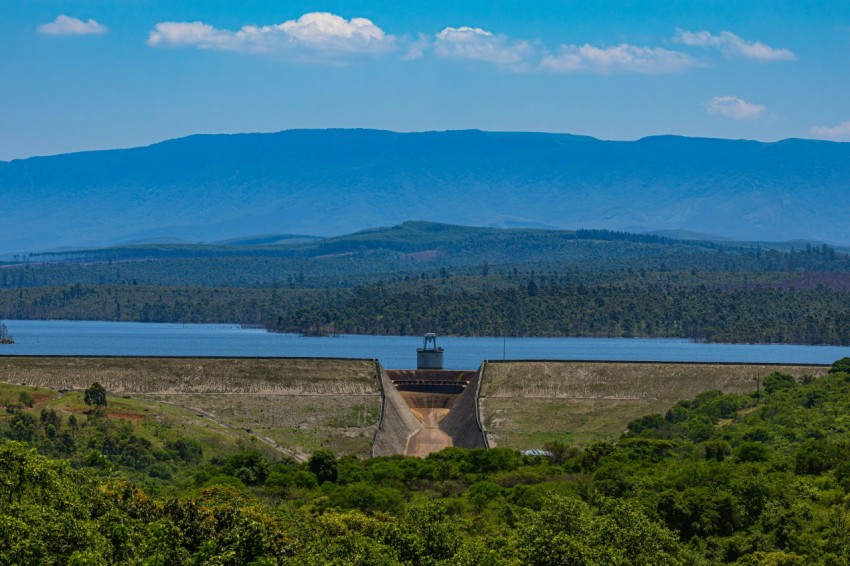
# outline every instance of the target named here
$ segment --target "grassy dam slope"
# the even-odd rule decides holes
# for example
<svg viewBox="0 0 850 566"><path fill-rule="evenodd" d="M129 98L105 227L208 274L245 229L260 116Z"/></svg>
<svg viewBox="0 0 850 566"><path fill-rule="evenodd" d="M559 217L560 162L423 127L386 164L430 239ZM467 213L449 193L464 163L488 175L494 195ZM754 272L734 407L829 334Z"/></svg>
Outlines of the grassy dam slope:
<svg viewBox="0 0 850 566"><path fill-rule="evenodd" d="M675 403L709 390L744 393L754 392L758 381L777 370L798 377L825 375L828 366L803 365L532 361L524 362L487 362L481 371L420 372L412 370L384 370L375 360L246 358L4 357L0 357L0 381L31 392L46 402L66 403L72 412L83 411L80 392L97 380L109 393L110 417L146 421L169 417L201 426L227 430L234 444L239 438L254 439L283 454L302 459L321 447L340 455L379 456L397 454L423 455L446 446L474 448L488 445L520 449L541 448L550 440L582 445L597 439L615 439L632 420L651 413L664 413Z"/></svg>
<svg viewBox="0 0 850 566"><path fill-rule="evenodd" d="M1 357L0 362L0 381L58 390L81 391L97 380L110 394L153 401L191 409L213 416L266 442L273 442L302 458L320 448L327 448L337 453L368 455L381 410L380 386L376 378L376 363L371 360L237 358L159 358Z"/></svg>
<svg viewBox="0 0 850 566"><path fill-rule="evenodd" d="M573 444L583 444L598 439L613 439L623 432L630 421L651 413L664 413L678 401L692 398L705 391L718 390L728 393L748 393L756 390L757 381L776 371L799 377L804 375L821 376L827 372L829 366L792 365L616 362L525 361L521 362L490 362L485 364L479 401L482 421L490 445L520 449L539 448L548 441L561 441Z"/></svg>

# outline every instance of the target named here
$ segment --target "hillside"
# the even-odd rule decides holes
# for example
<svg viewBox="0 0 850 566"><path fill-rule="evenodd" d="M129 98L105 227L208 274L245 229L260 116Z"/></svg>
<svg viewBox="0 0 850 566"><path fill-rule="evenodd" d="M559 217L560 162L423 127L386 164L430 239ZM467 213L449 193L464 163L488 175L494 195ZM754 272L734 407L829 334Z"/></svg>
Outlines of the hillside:
<svg viewBox="0 0 850 566"><path fill-rule="evenodd" d="M741 364L683 364L612 362L496 362L487 362L482 382L480 408L490 447L497 446L521 450L558 442L574 445L587 445L594 441L615 439L625 430L630 421L651 413L665 414L680 400L693 398L705 391L721 391L727 394L750 394L757 385L756 376L761 380L775 372L790 375L801 381L805 376L822 377L829 368L822 366L792 366Z"/></svg>
<svg viewBox="0 0 850 566"><path fill-rule="evenodd" d="M633 231L687 230L740 239L759 240L814 239L845 244L850 242L832 205L846 198L846 181L850 176L850 144L792 140L773 143L660 136L629 142L614 142L570 135L460 131L403 134L369 130L298 130L273 134L199 135L134 149L78 153L0 163L0 204L7 222L0 253L175 238L191 241L219 241L258 233L334 235L416 218L464 224L566 228L590 227Z"/></svg>
<svg viewBox="0 0 850 566"><path fill-rule="evenodd" d="M425 332L471 336L681 337L716 342L850 344L850 257L840 249L789 242L763 245L744 242L682 241L654 235L597 230L497 229L408 221L401 225L318 239L266 237L230 244L153 244L34 254L0 267L0 318L134 321L143 322L222 322L261 325L278 332L319 332L322 327L343 333L420 335Z"/></svg>
<svg viewBox="0 0 850 566"><path fill-rule="evenodd" d="M338 453L368 454L380 411L380 388L375 376L375 363L368 360L148 358L7 357L0 360L0 381L67 392L80 392L94 382L101 383L110 394L121 395L123 400L112 401L113 407L127 399L144 403L158 410L188 411L191 416L217 425L232 436L240 436L245 431L254 444L297 458L323 447ZM136 422L152 424L156 419L144 415L135 417Z"/></svg>
<svg viewBox="0 0 850 566"><path fill-rule="evenodd" d="M850 271L850 259L846 249L801 242L758 243L729 241L679 240L655 235L599 230L498 229L416 221L328 238L266 236L229 243L128 245L99 248L33 253L0 264L0 288L36 287L81 284L195 285L209 287L344 287L362 283L397 280L426 273L433 278L449 269L453 274L482 275L520 271L584 273L627 270L729 272L815 272L830 273Z"/></svg>

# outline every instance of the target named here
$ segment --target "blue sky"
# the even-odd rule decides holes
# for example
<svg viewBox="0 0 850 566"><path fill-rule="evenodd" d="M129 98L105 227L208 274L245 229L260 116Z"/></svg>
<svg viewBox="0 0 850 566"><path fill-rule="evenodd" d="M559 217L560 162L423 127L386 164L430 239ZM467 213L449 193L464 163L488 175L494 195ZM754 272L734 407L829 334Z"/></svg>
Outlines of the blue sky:
<svg viewBox="0 0 850 566"><path fill-rule="evenodd" d="M3 0L0 4L0 156L2 160L80 150L136 146L195 133L271 131L294 128L362 127L409 131L459 129L565 132L611 139L632 139L658 134L775 140L793 136L850 141L850 2L760 0L687 2L609 1L337 1L279 1Z"/></svg>

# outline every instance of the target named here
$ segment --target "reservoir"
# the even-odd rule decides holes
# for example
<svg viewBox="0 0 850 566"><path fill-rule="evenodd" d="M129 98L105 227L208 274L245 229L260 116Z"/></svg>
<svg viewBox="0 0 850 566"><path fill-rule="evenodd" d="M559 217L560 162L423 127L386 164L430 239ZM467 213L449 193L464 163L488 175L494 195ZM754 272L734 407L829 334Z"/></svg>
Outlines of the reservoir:
<svg viewBox="0 0 850 566"><path fill-rule="evenodd" d="M23 321L7 320L6 323L17 344L0 345L0 355L210 356L221 357L313 357L378 358L385 368L409 369L416 367L416 348L422 345L422 337L347 335L332 337L305 337L293 334L273 334L261 329L244 329L237 325L135 323L87 321ZM445 349L445 367L451 369L477 369L483 360L528 360L541 359L564 360L708 362L811 364L828 364L850 354L850 347L789 345L706 344L682 339L572 338L438 337L438 344Z"/></svg>
<svg viewBox="0 0 850 566"><path fill-rule="evenodd" d="M6 320L6 324L17 343L0 346L0 355L57 356L182 356L273 357L378 358L386 368L411 369L416 367L416 348L422 345L422 338L415 336L381 336L347 335L323 338L306 337L295 334L272 334L260 329L245 329L237 325L215 324L174 324L40 320ZM792 344L704 344L676 338L471 338L437 337L439 345L445 348L445 368L450 369L477 369L483 360L573 360L829 364L850 354L850 348L838 346L804 346Z"/></svg>

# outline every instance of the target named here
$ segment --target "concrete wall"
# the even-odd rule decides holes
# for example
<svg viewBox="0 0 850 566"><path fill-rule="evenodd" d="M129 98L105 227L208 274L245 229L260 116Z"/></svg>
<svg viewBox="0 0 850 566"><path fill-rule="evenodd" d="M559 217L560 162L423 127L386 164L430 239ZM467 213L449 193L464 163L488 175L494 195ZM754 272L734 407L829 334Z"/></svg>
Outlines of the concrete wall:
<svg viewBox="0 0 850 566"><path fill-rule="evenodd" d="M409 437L421 428L421 423L410 411L407 404L386 374L385 370L378 364L382 394L382 417L375 435L372 451L372 457L405 454Z"/></svg>
<svg viewBox="0 0 850 566"><path fill-rule="evenodd" d="M451 437L453 446L465 448L487 448L487 443L478 416L478 396L481 372L477 372L452 407L448 414L439 424L439 428Z"/></svg>

